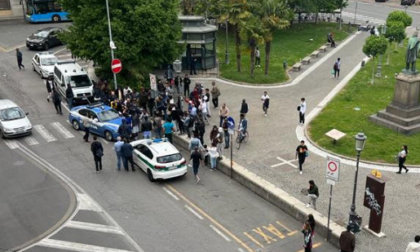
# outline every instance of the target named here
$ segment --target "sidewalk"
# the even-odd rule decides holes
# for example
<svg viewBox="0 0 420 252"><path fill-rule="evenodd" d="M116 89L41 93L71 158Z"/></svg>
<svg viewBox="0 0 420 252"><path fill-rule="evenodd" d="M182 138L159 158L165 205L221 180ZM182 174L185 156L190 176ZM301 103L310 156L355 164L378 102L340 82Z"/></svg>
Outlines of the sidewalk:
<svg viewBox="0 0 420 252"><path fill-rule="evenodd" d="M11 9L10 10L6 10L0 11L0 21L7 20L18 19L22 19L24 18L23 9L22 5L20 4L20 0L10 0L10 5ZM22 3L24 3L24 0L22 0Z"/></svg>
<svg viewBox="0 0 420 252"><path fill-rule="evenodd" d="M251 109L247 116L250 135L249 142L242 145L240 150L233 149L233 160L269 182L281 188L303 202L307 201L306 197L300 194L301 189L308 187L308 181L312 179L318 185L320 192L320 197L318 201L318 212L327 216L329 187L326 183L325 174L325 159L322 151L310 149L311 154L304 165L304 175L299 175L297 168L297 163L294 159L296 146L303 135L303 127L298 126L298 114L295 108L299 105L301 97L305 97L307 102L307 114L317 108L318 104L366 57L361 49L368 34L362 32L342 47L337 48L330 54L319 60L323 64L311 63L317 68L308 73L302 72L297 76L293 76L293 85L288 85L273 87L251 87L243 86L216 79L222 92L219 103L227 103L233 118L239 121L239 111L241 102L245 97ZM379 239L364 231L357 234L357 245L358 251L401 251L405 249L407 242L411 241L417 230L412 223L417 223L417 218L415 214L406 214L417 212L418 204L406 204L418 198L418 193L415 186L419 175L413 174L398 176L393 172L384 172L384 177L388 178L386 193L387 197L385 205L382 230L388 237ZM350 161L341 165L340 181L333 189L332 220L345 226L347 222L351 203L355 168ZM363 193L366 175L370 173L371 169L359 169L359 175L356 208L357 213L363 217L363 225L367 225L369 218L369 212L362 204ZM264 117L261 107L260 97L266 89L270 98L270 106L268 117ZM331 78L331 69L337 57L342 58L341 76L339 80ZM218 111L213 109L210 124L218 125ZM192 79L200 82L206 87L210 87L211 79ZM212 127L208 127L204 142L209 143L209 132ZM374 143L368 141L365 148L372 148ZM377 168L373 164L368 168ZM298 132L299 139L295 136Z"/></svg>

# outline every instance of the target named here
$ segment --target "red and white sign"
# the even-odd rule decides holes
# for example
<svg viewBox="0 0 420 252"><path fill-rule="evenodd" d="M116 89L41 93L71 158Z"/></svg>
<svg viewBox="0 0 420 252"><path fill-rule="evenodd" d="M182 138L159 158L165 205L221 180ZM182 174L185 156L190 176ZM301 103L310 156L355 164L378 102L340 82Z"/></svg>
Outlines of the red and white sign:
<svg viewBox="0 0 420 252"><path fill-rule="evenodd" d="M150 85L152 90L157 91L157 89L156 76L152 74L149 74L150 81Z"/></svg>
<svg viewBox="0 0 420 252"><path fill-rule="evenodd" d="M336 182L340 181L339 180L340 162L338 159L334 159L330 157L327 157L326 168L326 174L327 182L331 181Z"/></svg>
<svg viewBox="0 0 420 252"><path fill-rule="evenodd" d="M113 59L111 63L111 68L113 73L118 74L120 71L121 73L122 67L122 62L118 59Z"/></svg>

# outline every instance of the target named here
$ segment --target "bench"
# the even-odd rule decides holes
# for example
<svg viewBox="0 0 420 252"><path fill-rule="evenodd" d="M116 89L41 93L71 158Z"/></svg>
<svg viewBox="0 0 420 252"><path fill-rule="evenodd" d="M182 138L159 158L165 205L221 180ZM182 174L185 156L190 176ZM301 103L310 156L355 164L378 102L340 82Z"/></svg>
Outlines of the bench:
<svg viewBox="0 0 420 252"><path fill-rule="evenodd" d="M325 46L321 46L319 49L320 52L326 52L327 46L323 45Z"/></svg>
<svg viewBox="0 0 420 252"><path fill-rule="evenodd" d="M336 140L337 141L344 137L345 135L346 137L346 134L338 130L334 129L331 130L325 134L327 136L333 139L333 143L336 144Z"/></svg>
<svg viewBox="0 0 420 252"><path fill-rule="evenodd" d="M330 46L330 48L332 43L331 42L327 42L326 45L327 47Z"/></svg>
<svg viewBox="0 0 420 252"><path fill-rule="evenodd" d="M310 57L306 57L302 59L302 64L306 65L310 64L311 57L310 59Z"/></svg>
<svg viewBox="0 0 420 252"><path fill-rule="evenodd" d="M296 71L300 71L302 64L300 63L295 63L293 66L293 71L298 72Z"/></svg>
<svg viewBox="0 0 420 252"><path fill-rule="evenodd" d="M317 50L315 51L311 54L312 59L313 58L317 58L320 52Z"/></svg>

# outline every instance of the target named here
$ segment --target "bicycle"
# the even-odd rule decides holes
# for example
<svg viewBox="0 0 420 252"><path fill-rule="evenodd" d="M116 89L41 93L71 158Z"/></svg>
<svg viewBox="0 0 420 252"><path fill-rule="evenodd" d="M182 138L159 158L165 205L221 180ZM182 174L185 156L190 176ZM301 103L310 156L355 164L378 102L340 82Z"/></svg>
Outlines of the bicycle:
<svg viewBox="0 0 420 252"><path fill-rule="evenodd" d="M238 150L239 150L242 143L242 142L247 143L248 139L249 139L249 135L248 131L245 131L244 135L243 133L238 130L237 129L238 134L235 143L236 141L236 146Z"/></svg>

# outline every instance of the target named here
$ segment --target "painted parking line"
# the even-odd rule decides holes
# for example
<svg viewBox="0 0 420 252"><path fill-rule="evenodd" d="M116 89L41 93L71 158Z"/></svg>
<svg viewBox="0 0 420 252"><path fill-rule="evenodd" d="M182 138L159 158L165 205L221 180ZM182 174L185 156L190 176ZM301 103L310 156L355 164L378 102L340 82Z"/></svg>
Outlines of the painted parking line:
<svg viewBox="0 0 420 252"><path fill-rule="evenodd" d="M39 246L53 248L57 249L74 251L83 252L133 252L131 251L104 247L85 244L73 242L64 241L51 239L45 239L41 241L36 245Z"/></svg>
<svg viewBox="0 0 420 252"><path fill-rule="evenodd" d="M209 226L218 234L228 242L232 241L223 233L218 229L212 225Z"/></svg>
<svg viewBox="0 0 420 252"><path fill-rule="evenodd" d="M176 200L179 201L179 198L173 193L169 190L167 188L163 187L163 190Z"/></svg>
<svg viewBox="0 0 420 252"><path fill-rule="evenodd" d="M248 238L250 242L261 248L277 242L289 237L297 233L297 230L293 231L289 228L280 222L276 221L262 226L253 228L247 232L242 233Z"/></svg>
<svg viewBox="0 0 420 252"><path fill-rule="evenodd" d="M297 233L297 230L293 231L283 224L281 222L277 221L276 222L276 223L287 231L288 231L288 234L286 235L290 236L295 235L293 234Z"/></svg>
<svg viewBox="0 0 420 252"><path fill-rule="evenodd" d="M52 126L64 136L64 138L69 139L67 138L72 138L75 136L67 130L61 123L57 122L54 122L50 124L52 125Z"/></svg>
<svg viewBox="0 0 420 252"><path fill-rule="evenodd" d="M316 243L312 245L312 249L316 248L321 246L322 244L323 243L320 242ZM304 249L300 249L302 250L296 251L297 252L304 252Z"/></svg>
<svg viewBox="0 0 420 252"><path fill-rule="evenodd" d="M297 161L295 160L290 160L288 161L279 157L275 157L279 160L283 162L276 164L275 164L271 166L272 168L277 167L282 165L287 164L295 168L296 168L298 167L290 162Z"/></svg>
<svg viewBox="0 0 420 252"><path fill-rule="evenodd" d="M186 208L198 218L201 220L205 219L193 209L187 205L185 205Z"/></svg>
<svg viewBox="0 0 420 252"><path fill-rule="evenodd" d="M36 145L40 144L39 143L33 136L27 136L29 137L25 137L24 139L27 144L31 146Z"/></svg>
<svg viewBox="0 0 420 252"><path fill-rule="evenodd" d="M34 125L33 127L47 142L51 142L56 141L58 140L50 133L48 131L43 125Z"/></svg>
<svg viewBox="0 0 420 252"><path fill-rule="evenodd" d="M6 139L8 140L4 140L4 141L9 148L13 150L14 149L19 148L19 147L18 143L14 140L12 140Z"/></svg>
<svg viewBox="0 0 420 252"><path fill-rule="evenodd" d="M98 232L109 233L118 234L123 235L124 234L121 230L114 226L104 225L92 223L75 221L72 220L66 224L66 227L70 228L86 230Z"/></svg>

